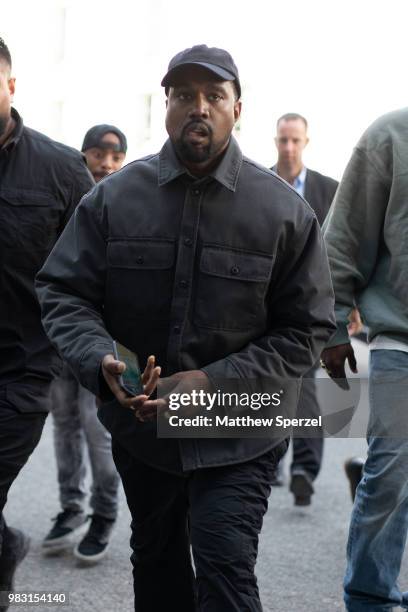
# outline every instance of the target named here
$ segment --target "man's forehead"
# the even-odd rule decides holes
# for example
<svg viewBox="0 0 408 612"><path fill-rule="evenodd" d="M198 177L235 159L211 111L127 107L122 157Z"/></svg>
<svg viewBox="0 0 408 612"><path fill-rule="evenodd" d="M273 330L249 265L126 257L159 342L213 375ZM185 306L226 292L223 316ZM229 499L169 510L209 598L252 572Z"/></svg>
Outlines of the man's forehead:
<svg viewBox="0 0 408 612"><path fill-rule="evenodd" d="M306 127L303 121L299 118L294 118L292 119L284 119L280 120L278 125L277 128L278 131L285 129L301 130L302 132L306 132Z"/></svg>
<svg viewBox="0 0 408 612"><path fill-rule="evenodd" d="M2 58L0 58L0 73L6 77L7 78L9 78L11 73L11 69L10 66L7 61L6 61Z"/></svg>

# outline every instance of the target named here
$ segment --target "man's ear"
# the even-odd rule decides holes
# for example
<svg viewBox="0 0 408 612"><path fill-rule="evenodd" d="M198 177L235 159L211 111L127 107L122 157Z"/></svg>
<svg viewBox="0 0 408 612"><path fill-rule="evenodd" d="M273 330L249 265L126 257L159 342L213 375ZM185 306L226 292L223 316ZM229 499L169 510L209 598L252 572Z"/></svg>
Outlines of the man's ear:
<svg viewBox="0 0 408 612"><path fill-rule="evenodd" d="M236 123L240 117L242 108L242 102L239 100L237 100L234 104L234 122Z"/></svg>
<svg viewBox="0 0 408 612"><path fill-rule="evenodd" d="M9 89L11 102L13 102L13 100L15 92L15 80L17 80L13 77L12 77L8 79L8 87Z"/></svg>

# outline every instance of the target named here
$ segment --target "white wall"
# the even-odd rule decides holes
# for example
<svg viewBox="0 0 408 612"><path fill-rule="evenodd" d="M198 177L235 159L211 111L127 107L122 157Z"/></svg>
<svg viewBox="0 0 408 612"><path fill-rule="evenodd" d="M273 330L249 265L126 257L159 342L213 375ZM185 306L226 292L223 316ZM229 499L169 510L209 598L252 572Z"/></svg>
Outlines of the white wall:
<svg viewBox="0 0 408 612"><path fill-rule="evenodd" d="M79 148L84 133L92 124L104 122L117 124L127 134L129 142L128 160L158 149L164 138L164 96L160 83L170 57L183 48L200 43L225 47L232 53L240 70L243 87L243 110L240 139L244 153L269 166L275 161L273 138L277 116L289 111L301 112L309 119L311 141L304 159L311 167L339 178L357 139L368 124L379 114L407 104L406 69L406 43L407 3L403 0L316 0L300 1L254 0L250 3L212 0L199 4L186 0L128 0L14 0L1 8L0 32L11 49L17 80L16 105L27 124ZM146 130L146 96L151 96L152 123L150 131Z"/></svg>

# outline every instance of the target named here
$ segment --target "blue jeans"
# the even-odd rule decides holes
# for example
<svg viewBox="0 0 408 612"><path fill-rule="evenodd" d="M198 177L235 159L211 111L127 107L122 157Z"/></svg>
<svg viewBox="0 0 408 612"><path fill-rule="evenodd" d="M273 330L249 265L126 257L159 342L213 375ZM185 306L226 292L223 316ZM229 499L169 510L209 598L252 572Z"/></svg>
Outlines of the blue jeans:
<svg viewBox="0 0 408 612"><path fill-rule="evenodd" d="M98 419L94 396L79 384L65 365L62 376L52 383L52 413L54 425L54 437L61 505L63 509L82 510L86 496L85 483L87 453L89 457L92 473L92 485L90 505L94 513L109 519L116 519L118 507L118 491L120 479L113 460L111 446L111 436Z"/></svg>
<svg viewBox="0 0 408 612"><path fill-rule="evenodd" d="M402 593L397 584L408 528L408 353L394 350L371 350L369 384L370 416L367 435L368 451L363 477L357 489L351 520L347 552L347 569L344 582L346 607L349 612L387 612L399 605L408 609L408 593Z"/></svg>

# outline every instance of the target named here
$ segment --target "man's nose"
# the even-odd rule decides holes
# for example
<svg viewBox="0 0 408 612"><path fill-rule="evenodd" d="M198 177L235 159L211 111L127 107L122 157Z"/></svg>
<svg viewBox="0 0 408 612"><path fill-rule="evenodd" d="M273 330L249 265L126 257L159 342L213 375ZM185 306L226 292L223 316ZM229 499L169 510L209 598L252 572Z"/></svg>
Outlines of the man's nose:
<svg viewBox="0 0 408 612"><path fill-rule="evenodd" d="M198 93L193 100L193 103L190 112L190 117L208 117L209 110L208 101L205 95Z"/></svg>
<svg viewBox="0 0 408 612"><path fill-rule="evenodd" d="M113 161L111 156L106 156L102 161L102 168L109 171L110 170L113 168Z"/></svg>

